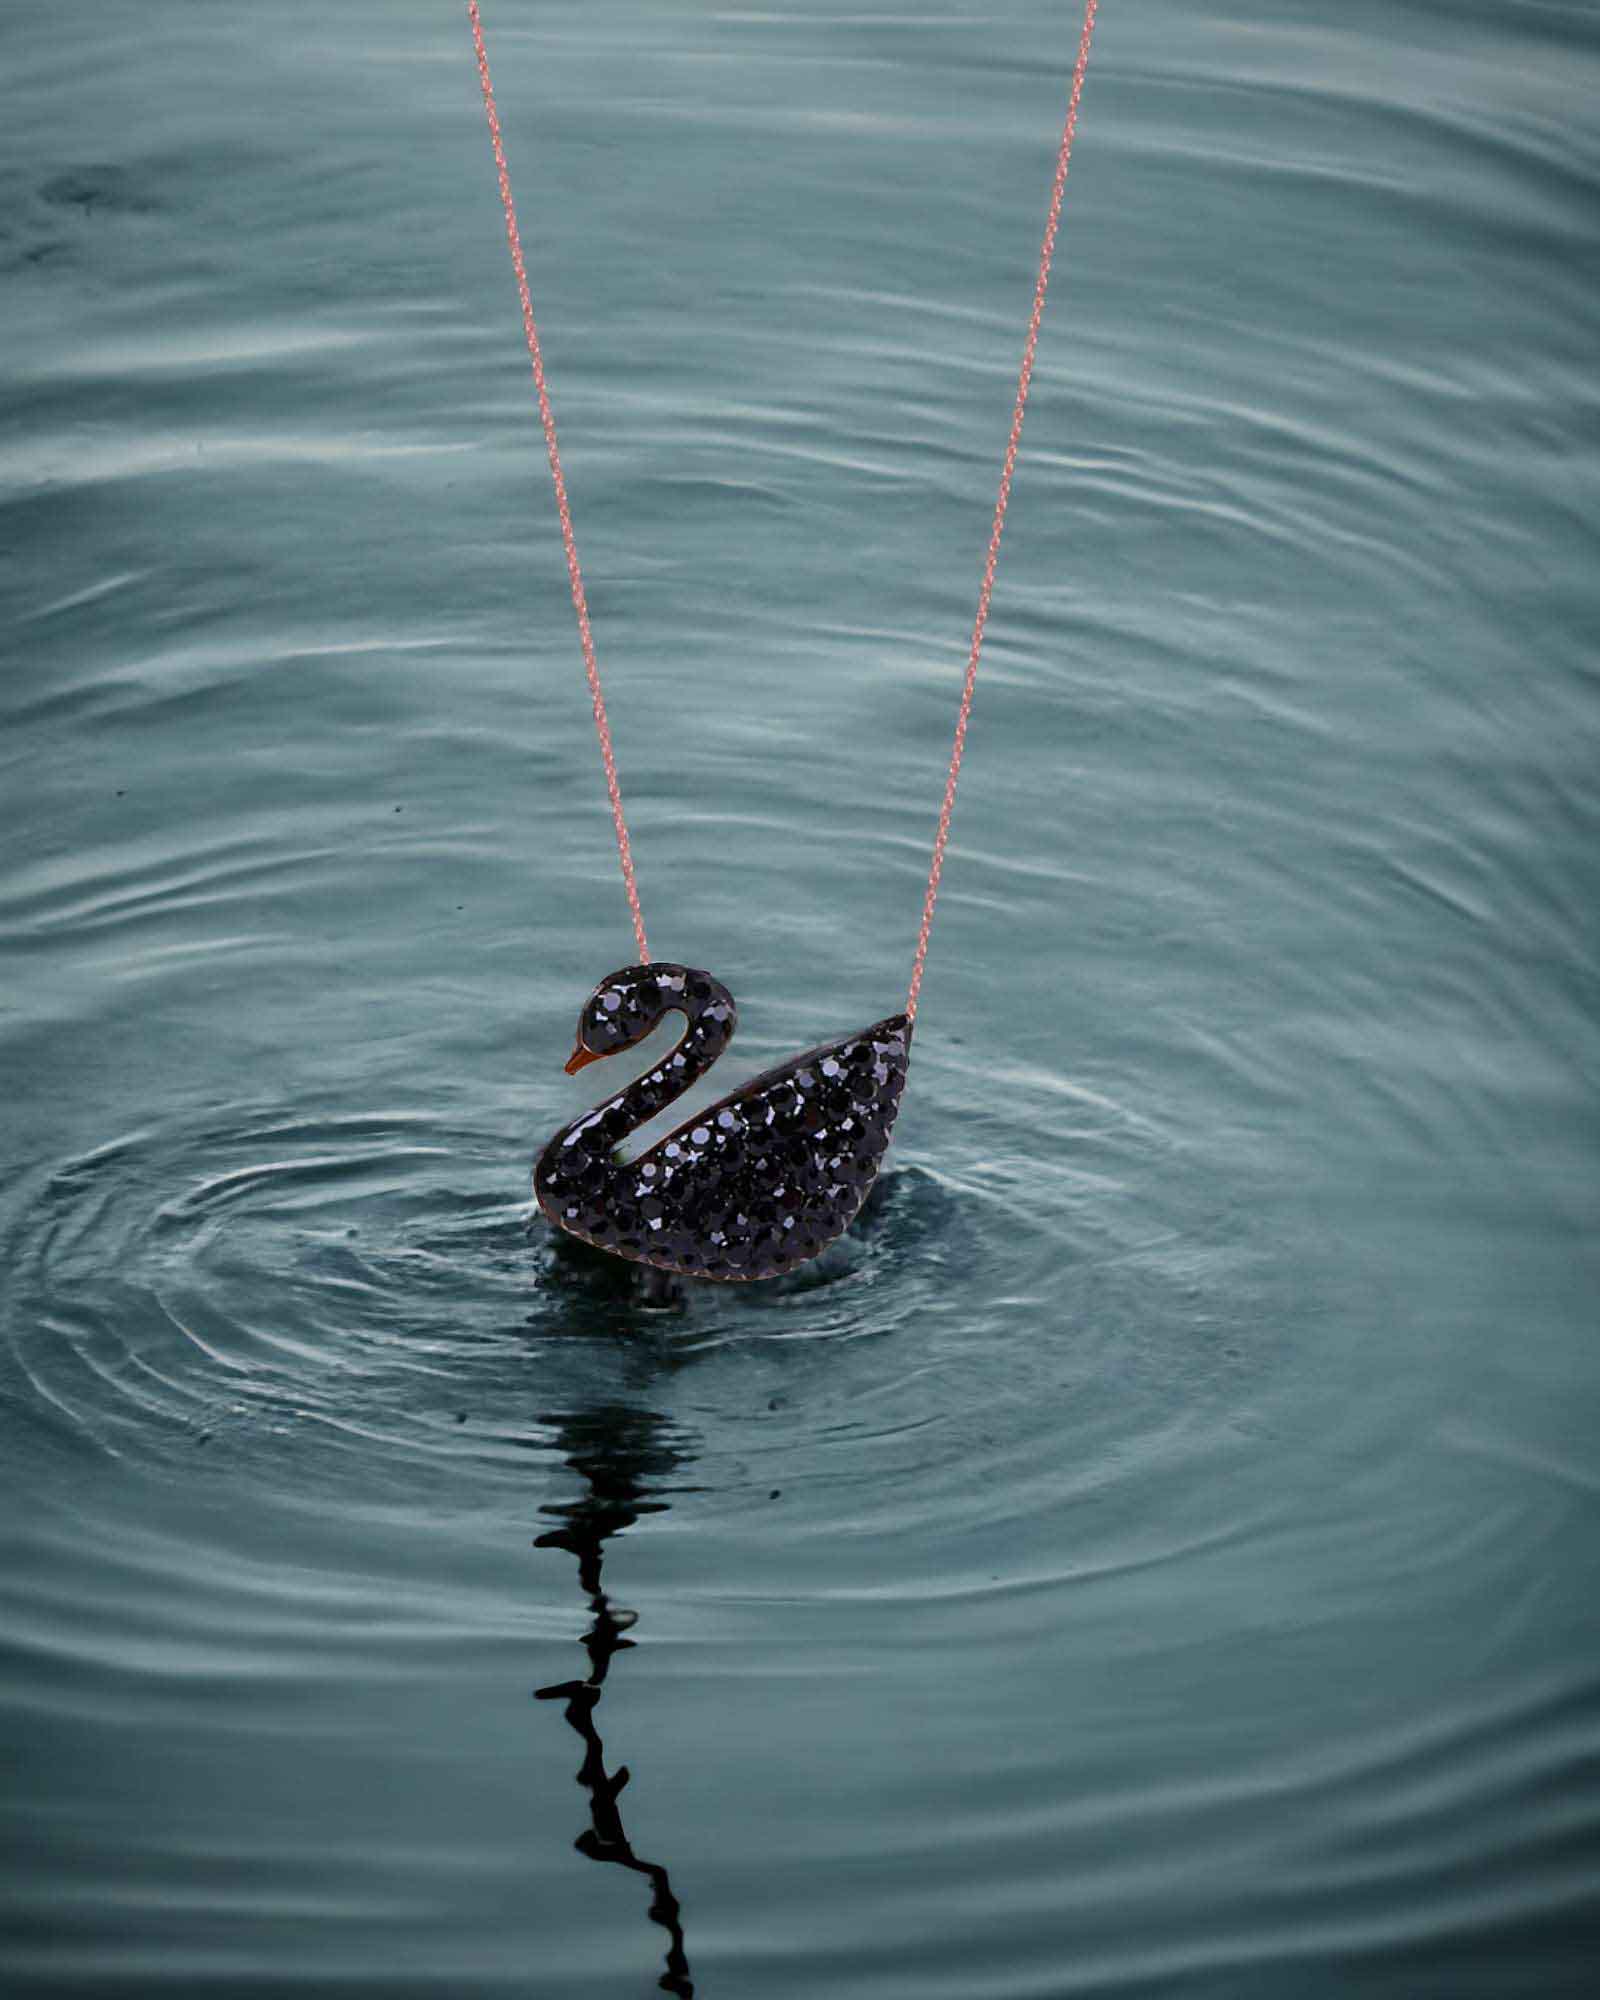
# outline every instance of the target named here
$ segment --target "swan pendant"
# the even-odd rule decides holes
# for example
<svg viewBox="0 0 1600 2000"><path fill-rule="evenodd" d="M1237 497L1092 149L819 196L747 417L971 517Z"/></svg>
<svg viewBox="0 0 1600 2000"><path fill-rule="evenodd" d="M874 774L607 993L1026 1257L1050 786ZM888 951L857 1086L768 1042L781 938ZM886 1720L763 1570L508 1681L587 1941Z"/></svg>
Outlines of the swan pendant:
<svg viewBox="0 0 1600 2000"><path fill-rule="evenodd" d="M808 1050L751 1080L630 1160L617 1157L621 1141L675 1100L715 1063L736 1032L736 1008L729 990L705 972L657 961L626 967L603 979L583 1009L568 1073L639 1044L670 1011L683 1013L688 1028L671 1052L637 1080L554 1135L536 1163L533 1188L544 1215L560 1229L616 1256L678 1274L721 1282L778 1276L813 1257L850 1225L877 1176L906 1078L912 1025L906 1014L893 1015L849 1037Z"/></svg>

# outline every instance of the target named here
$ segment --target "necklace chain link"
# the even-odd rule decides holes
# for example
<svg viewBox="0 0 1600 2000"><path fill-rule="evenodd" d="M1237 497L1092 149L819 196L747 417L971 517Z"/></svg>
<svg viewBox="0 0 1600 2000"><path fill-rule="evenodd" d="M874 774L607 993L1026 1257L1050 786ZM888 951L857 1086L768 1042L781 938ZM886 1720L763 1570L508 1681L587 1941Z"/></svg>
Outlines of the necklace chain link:
<svg viewBox="0 0 1600 2000"><path fill-rule="evenodd" d="M1047 216L1011 422L980 587L979 598L929 872L906 1007L907 1018L915 1021L997 568L999 552L1017 459L1099 0L1087 0ZM526 339L555 492L568 573L633 928L641 962L650 961L633 860L551 406L477 0L468 0L469 16Z"/></svg>

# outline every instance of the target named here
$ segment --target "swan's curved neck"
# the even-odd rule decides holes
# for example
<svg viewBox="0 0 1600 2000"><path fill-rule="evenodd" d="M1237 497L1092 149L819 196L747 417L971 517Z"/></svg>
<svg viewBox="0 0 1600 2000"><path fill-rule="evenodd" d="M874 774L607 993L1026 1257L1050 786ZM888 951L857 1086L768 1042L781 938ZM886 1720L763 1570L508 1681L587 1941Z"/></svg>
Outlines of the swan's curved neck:
<svg viewBox="0 0 1600 2000"><path fill-rule="evenodd" d="M649 1070L561 1130L546 1151L553 1153L571 1136L600 1129L609 1152L621 1143L627 1135L668 1107L714 1064L734 1036L737 1013L729 990L710 975L687 967L657 962L654 969L662 993L662 1017L675 1011L685 1016L686 1029L672 1049Z"/></svg>

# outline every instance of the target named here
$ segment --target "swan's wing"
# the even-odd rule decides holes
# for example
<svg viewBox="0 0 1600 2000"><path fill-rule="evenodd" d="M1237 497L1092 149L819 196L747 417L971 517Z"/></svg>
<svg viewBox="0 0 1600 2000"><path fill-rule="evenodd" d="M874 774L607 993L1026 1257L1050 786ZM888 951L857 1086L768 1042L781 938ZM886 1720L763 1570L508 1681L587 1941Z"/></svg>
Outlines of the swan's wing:
<svg viewBox="0 0 1600 2000"><path fill-rule="evenodd" d="M818 1046L763 1073L684 1123L634 1161L618 1237L605 1247L684 1274L728 1280L777 1275L813 1256L850 1224L868 1193L887 1147L907 1073L912 1024L898 1014L846 1038Z"/></svg>

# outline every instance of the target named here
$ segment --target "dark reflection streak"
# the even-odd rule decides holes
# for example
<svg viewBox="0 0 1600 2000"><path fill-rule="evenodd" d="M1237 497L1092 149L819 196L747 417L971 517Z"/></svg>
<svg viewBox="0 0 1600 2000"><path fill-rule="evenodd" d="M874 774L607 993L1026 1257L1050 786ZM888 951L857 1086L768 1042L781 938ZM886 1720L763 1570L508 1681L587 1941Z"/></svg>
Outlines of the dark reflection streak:
<svg viewBox="0 0 1600 2000"><path fill-rule="evenodd" d="M563 1702L566 1720L584 1743L584 1755L576 1778L590 1796L591 1823L574 1845L592 1860L616 1864L644 1876L651 1883L650 1917L668 1933L666 1968L659 1989L688 2000L694 1992L685 1946L681 1907L664 1866L639 1857L626 1836L618 1801L631 1776L626 1766L608 1773L596 1716L612 1657L635 1643L624 1636L634 1614L613 1608L602 1586L602 1544L647 1513L665 1511L666 1502L646 1498L647 1480L671 1472L684 1458L666 1442L664 1419L648 1411L616 1406L553 1419L567 1463L586 1481L586 1492L574 1502L546 1506L542 1511L562 1516L565 1524L536 1538L536 1547L565 1549L575 1556L592 1621L583 1641L590 1665L587 1677L538 1689L537 1699Z"/></svg>

